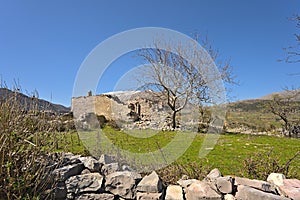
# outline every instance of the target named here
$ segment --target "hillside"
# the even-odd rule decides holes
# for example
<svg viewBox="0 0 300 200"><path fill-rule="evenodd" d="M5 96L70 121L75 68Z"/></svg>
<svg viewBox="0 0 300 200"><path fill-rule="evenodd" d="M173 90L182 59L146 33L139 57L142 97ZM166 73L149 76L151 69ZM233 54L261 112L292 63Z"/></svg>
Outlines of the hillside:
<svg viewBox="0 0 300 200"><path fill-rule="evenodd" d="M300 101L300 89L296 90L286 91L275 92L264 96L259 98L261 100L273 100L271 99L275 96L278 96L282 98L286 98L291 97L291 100L296 101Z"/></svg>
<svg viewBox="0 0 300 200"><path fill-rule="evenodd" d="M65 113L70 112L70 108L68 108L62 105L52 103L48 101L42 99L34 98L30 97L19 92L15 92L10 90L6 88L0 88L0 100L5 99L15 98L16 101L21 104L23 108L24 107L25 110L36 109L41 111L42 110L54 112L59 114L60 113Z"/></svg>
<svg viewBox="0 0 300 200"><path fill-rule="evenodd" d="M268 112L266 108L267 104L271 101L274 95L278 95L280 97L288 99L290 94L284 90L280 92L275 92L257 99L253 99L245 100L229 103L227 106L228 110L227 115L227 127L229 131L236 132L278 132L282 127L282 123L281 119L270 112ZM293 102L293 106L295 106L295 111L291 117L297 121L299 120L300 116L300 96L299 92L294 91L293 97L289 101Z"/></svg>

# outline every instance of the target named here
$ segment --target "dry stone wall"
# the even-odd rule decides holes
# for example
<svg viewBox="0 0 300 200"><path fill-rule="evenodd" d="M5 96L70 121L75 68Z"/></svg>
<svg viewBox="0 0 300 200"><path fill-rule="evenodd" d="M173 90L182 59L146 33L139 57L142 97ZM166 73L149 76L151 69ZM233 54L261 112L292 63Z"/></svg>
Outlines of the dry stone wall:
<svg viewBox="0 0 300 200"><path fill-rule="evenodd" d="M221 172L217 169L212 170L203 180L189 179L187 178L178 180L177 185L165 185L155 171L148 175L143 177L138 173L133 171L127 166L122 166L112 157L107 155L103 155L99 158L90 157L83 157L69 153L65 154L59 154L63 161L63 165L51 171L51 176L55 177L58 181L55 188L49 191L51 199L86 200L92 199L93 200L158 200L199 200L203 199L222 200L287 200L291 199L296 200L300 200L300 181L296 179L287 179L281 174L274 173L270 174L267 181L257 180L231 176L222 176Z"/></svg>

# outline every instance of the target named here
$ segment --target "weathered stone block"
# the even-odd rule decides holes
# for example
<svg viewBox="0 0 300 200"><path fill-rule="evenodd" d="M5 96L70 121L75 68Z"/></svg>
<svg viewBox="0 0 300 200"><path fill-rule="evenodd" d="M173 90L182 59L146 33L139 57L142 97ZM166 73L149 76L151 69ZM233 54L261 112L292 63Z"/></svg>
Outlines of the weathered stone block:
<svg viewBox="0 0 300 200"><path fill-rule="evenodd" d="M167 188L166 193L165 200L184 200L183 195L183 191L181 186L175 185L169 185Z"/></svg>
<svg viewBox="0 0 300 200"><path fill-rule="evenodd" d="M283 181L285 178L285 176L283 174L279 173L272 173L268 176L267 181L275 185L279 186L284 185Z"/></svg>
<svg viewBox="0 0 300 200"><path fill-rule="evenodd" d="M100 171L102 164L103 163L101 163L97 160L94 158L90 156L88 157L82 157L78 159L83 163L86 168L92 172L100 172Z"/></svg>
<svg viewBox="0 0 300 200"><path fill-rule="evenodd" d="M163 184L161 180L155 171L154 171L149 175L144 177L141 181L137 186L137 191L141 192L156 193L161 193L163 189Z"/></svg>
<svg viewBox="0 0 300 200"><path fill-rule="evenodd" d="M66 181L67 192L76 196L82 193L89 192L96 192L100 191L102 186L103 180L103 176L102 176L98 173L91 173L89 174L79 175L71 177L67 180Z"/></svg>
<svg viewBox="0 0 300 200"><path fill-rule="evenodd" d="M296 188L300 188L300 180L296 179L284 179L283 182L285 186L295 187Z"/></svg>
<svg viewBox="0 0 300 200"><path fill-rule="evenodd" d="M300 200L300 188L290 187L292 186L287 186L283 185L285 186L278 186L279 192L282 196L285 196L294 200Z"/></svg>
<svg viewBox="0 0 300 200"><path fill-rule="evenodd" d="M237 190L237 192L235 196L238 200L289 200L289 198L284 197L270 193L264 192L260 190L252 188L252 187L242 185L238 185Z"/></svg>
<svg viewBox="0 0 300 200"><path fill-rule="evenodd" d="M105 176L107 176L109 174L119 171L119 164L117 163L111 163L107 164L104 164L101 169L101 174Z"/></svg>
<svg viewBox="0 0 300 200"><path fill-rule="evenodd" d="M204 181L199 181L190 185L186 190L186 200L202 200L206 199L215 200L222 200L222 195L212 189L209 183Z"/></svg>
<svg viewBox="0 0 300 200"><path fill-rule="evenodd" d="M231 194L227 194L225 195L224 196L224 200L236 200L235 196L234 196Z"/></svg>
<svg viewBox="0 0 300 200"><path fill-rule="evenodd" d="M206 179L211 180L209 181L214 181L218 178L222 176L221 172L216 168L211 171L210 172L206 177Z"/></svg>
<svg viewBox="0 0 300 200"><path fill-rule="evenodd" d="M81 163L77 163L79 164L68 165L61 168L56 169L51 173L55 176L59 177L61 181L65 181L67 179L72 176L79 175L84 168L84 165Z"/></svg>
<svg viewBox="0 0 300 200"><path fill-rule="evenodd" d="M221 193L225 194L232 193L233 187L233 181L232 177L228 176L224 177L220 177L216 179L216 182L217 188Z"/></svg>
<svg viewBox="0 0 300 200"><path fill-rule="evenodd" d="M234 185L240 185L249 186L253 188L254 188L267 192L274 192L275 190L275 188L269 183L265 181L258 180L245 178L237 177L235 177Z"/></svg>
<svg viewBox="0 0 300 200"><path fill-rule="evenodd" d="M102 154L99 159L99 162L103 164L108 164L116 162L114 157L109 155L103 154Z"/></svg>
<svg viewBox="0 0 300 200"><path fill-rule="evenodd" d="M137 198L135 199L140 200L161 200L165 199L163 197L163 193L149 193L137 192L137 196L136 194Z"/></svg>
<svg viewBox="0 0 300 200"><path fill-rule="evenodd" d="M105 190L117 195L126 199L134 199L136 196L136 186L137 182L141 180L141 175L134 172L125 171L123 172L116 172L109 174L106 178L105 186Z"/></svg>
<svg viewBox="0 0 300 200"><path fill-rule="evenodd" d="M200 180L193 179L183 180L181 179L178 181L177 182L181 187L186 188L192 184L193 183L198 181Z"/></svg>
<svg viewBox="0 0 300 200"><path fill-rule="evenodd" d="M99 194L95 194L92 193L88 194L83 194L79 196L76 198L74 199L77 200L113 200L115 199L114 195L106 193Z"/></svg>

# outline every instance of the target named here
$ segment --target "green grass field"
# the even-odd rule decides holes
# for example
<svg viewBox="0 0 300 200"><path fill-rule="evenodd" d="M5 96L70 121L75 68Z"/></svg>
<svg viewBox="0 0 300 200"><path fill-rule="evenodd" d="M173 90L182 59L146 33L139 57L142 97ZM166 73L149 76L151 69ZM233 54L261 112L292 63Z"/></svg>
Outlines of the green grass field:
<svg viewBox="0 0 300 200"><path fill-rule="evenodd" d="M175 162L184 166L190 163L200 163L210 169L217 167L223 174L234 175L239 175L246 176L245 171L248 166L245 164L245 160L251 160L255 154L257 159L263 161L271 162L271 160L278 160L279 164L284 164L294 155L300 150L300 140L291 138L283 138L272 136L236 134L221 134L214 148L203 158L199 158L199 151L206 135L180 132L156 132L149 130L135 130L129 134L115 130L106 126L103 130L104 136L97 134L97 131L82 132L79 134L81 141L75 132L71 134L65 133L59 137L64 138L65 144L59 145L65 148L60 151L70 151L74 153L87 154L87 148L94 156L97 149L98 151L100 146L104 147L100 150L102 154L104 149L108 153L113 151L117 148L132 153L143 153L145 161L153 162L150 157L159 157L158 154L165 154L160 149L168 148L169 143L173 147L166 150L169 154L162 157L168 161L177 156L178 152L183 150L179 148L183 146L188 147L180 157ZM288 175L295 178L300 178L300 156L299 156L291 162ZM151 137L145 138L148 134ZM267 154L272 150L271 155ZM112 144L107 144L108 140ZM157 154L150 152L159 152ZM163 161L159 159L155 161Z"/></svg>

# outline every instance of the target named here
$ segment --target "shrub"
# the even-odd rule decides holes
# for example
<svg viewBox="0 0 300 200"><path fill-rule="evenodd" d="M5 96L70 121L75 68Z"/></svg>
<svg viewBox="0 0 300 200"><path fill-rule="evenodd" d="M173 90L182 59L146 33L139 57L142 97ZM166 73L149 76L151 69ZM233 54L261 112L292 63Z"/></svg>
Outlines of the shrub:
<svg viewBox="0 0 300 200"><path fill-rule="evenodd" d="M285 163L281 163L279 157L271 154L273 154L273 153L273 152L272 148L269 152L265 153L257 153L253 154L244 160L243 164L244 168L244 172L240 173L247 177L251 178L256 179L266 180L269 174L272 173L281 173L285 175L287 177L294 177L296 176L293 171L290 170L290 164L300 155L300 151L299 151L294 155L289 158Z"/></svg>
<svg viewBox="0 0 300 200"><path fill-rule="evenodd" d="M2 93L0 97L0 186L0 199L32 199L38 197L49 185L49 179L46 175L47 155L58 144L57 139L53 136L51 131L57 129L54 123L49 123L50 120L55 120L52 115L51 119L44 113L37 110L36 109L34 102L25 102L29 109L24 109L24 103L17 100L18 91L13 93L7 89L8 93Z"/></svg>
<svg viewBox="0 0 300 200"><path fill-rule="evenodd" d="M182 164L176 162L166 167L161 169L157 172L159 176L163 181L165 183L168 185L171 184L177 184L177 182L182 176L186 176L191 179L195 179L200 180L206 177L206 176L209 172L211 168L210 166L202 164L203 163L194 162Z"/></svg>

